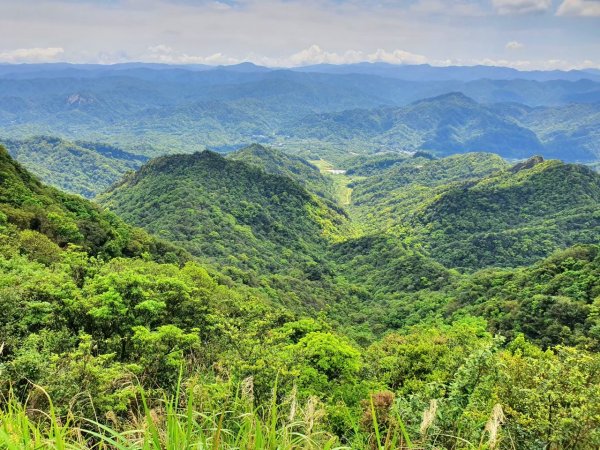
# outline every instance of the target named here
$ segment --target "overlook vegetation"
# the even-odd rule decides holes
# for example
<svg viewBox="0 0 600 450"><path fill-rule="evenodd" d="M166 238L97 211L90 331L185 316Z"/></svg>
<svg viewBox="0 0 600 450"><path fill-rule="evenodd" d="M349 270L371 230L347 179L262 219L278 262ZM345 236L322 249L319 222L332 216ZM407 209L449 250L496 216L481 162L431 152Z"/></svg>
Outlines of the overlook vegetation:
<svg viewBox="0 0 600 450"><path fill-rule="evenodd" d="M276 449L591 449L600 447L600 176L587 166L535 157L517 162L504 160L537 153L585 162L596 157L596 81L467 80L429 84L397 79L391 72L346 75L306 71L272 71L248 65L234 69L156 71L143 67L110 68L65 68L41 82L37 72L0 70L0 119L8 151L0 146L0 449ZM15 139L34 130L55 130L73 140L45 137ZM531 104L498 103L519 94ZM567 104L576 95L591 96L587 104ZM248 140L278 144L277 150L260 144L243 147ZM80 141L97 137L119 146ZM425 91L440 98L409 98ZM199 151L206 145L228 152ZM553 98L541 107L532 99ZM581 123L581 135L571 133Z"/></svg>
<svg viewBox="0 0 600 450"><path fill-rule="evenodd" d="M17 68L9 66L0 68L0 138L26 140L35 135L59 136L69 141L104 142L135 155L154 156L184 152L191 153L207 148L217 151L233 151L255 142L276 146L309 160L322 158L339 163L351 152L362 154L403 150L424 150L446 155L455 152L481 151L496 152L507 158L525 158L533 154L575 162L590 162L598 158L598 107L600 99L600 78L593 72L530 73L527 78L485 67L465 72L458 68L409 67L397 72L398 67L347 67L348 72L337 72L325 66L304 70L276 70L250 65L220 68L152 65L104 67L39 65L34 67ZM484 78L473 78L473 73L486 73ZM27 163L27 155L22 155L21 162ZM75 183L86 186L83 179ZM422 74L439 73L432 77Z"/></svg>
<svg viewBox="0 0 600 450"><path fill-rule="evenodd" d="M19 161L29 170L35 174L44 182L68 192L77 194L90 198L105 191L114 183L120 180L125 173L138 169L149 158L142 156L128 153L112 146L95 143L79 142L71 142L51 137L36 137L23 140L6 140L2 142L13 157Z"/></svg>

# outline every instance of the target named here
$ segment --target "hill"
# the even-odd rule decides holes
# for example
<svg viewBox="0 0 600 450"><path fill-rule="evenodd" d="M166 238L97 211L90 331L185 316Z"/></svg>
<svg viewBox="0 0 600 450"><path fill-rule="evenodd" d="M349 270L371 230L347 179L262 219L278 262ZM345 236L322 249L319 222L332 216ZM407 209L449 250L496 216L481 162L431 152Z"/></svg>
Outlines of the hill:
<svg viewBox="0 0 600 450"><path fill-rule="evenodd" d="M305 138L342 145L345 141L354 148L361 147L377 151L383 150L432 151L441 156L456 153L483 151L496 153L506 158L521 159L535 153L570 161L594 161L600 156L600 150L597 146L596 131L600 122L600 103L579 104L561 107L546 107L532 108L518 104L486 104L478 103L461 93L452 93L415 102L407 106L378 108L369 110L361 109L310 115L290 124L287 133L298 139Z"/></svg>
<svg viewBox="0 0 600 450"><path fill-rule="evenodd" d="M410 220L433 257L450 266L469 267L525 265L550 254L555 250L579 243L596 243L600 237L600 175L585 166L562 163L556 160L544 161L540 158L533 158L525 162L482 179L449 186L420 208Z"/></svg>
<svg viewBox="0 0 600 450"><path fill-rule="evenodd" d="M600 175L585 166L564 163L535 157L511 167L497 156L486 154L467 154L438 159L404 158L376 175L354 182L352 216L360 220L364 227L372 232L385 231L422 246L425 253L449 267L475 268L489 266L514 266L531 264L556 250L574 245L595 243L600 235L598 208L600 200Z"/></svg>
<svg viewBox="0 0 600 450"><path fill-rule="evenodd" d="M126 172L137 169L149 158L126 152L116 147L105 144L85 142L73 142L53 137L40 136L22 140L6 139L0 141L8 150L11 155L45 183L71 193L79 194L89 199L106 190L123 176Z"/></svg>
<svg viewBox="0 0 600 450"><path fill-rule="evenodd" d="M22 251L38 252L44 249L54 253L60 249L73 245L78 246L90 254L103 258L110 258L120 256L140 256L145 253L160 260L178 261L186 258L185 253L173 245L154 239L142 230L131 227L116 216L104 210L95 204L78 196L67 194L51 187L46 186L10 157L6 149L0 145L0 219L13 236L19 236L22 231L26 232L27 240Z"/></svg>
<svg viewBox="0 0 600 450"><path fill-rule="evenodd" d="M439 159L426 154L417 153L412 157L404 157L393 160L393 164L387 168L376 172L371 176L361 179L353 184L351 213L367 230L391 231L403 229L406 225L405 218L452 183L482 178L509 166L503 159L496 155L488 153L472 153L457 155ZM369 165L370 157L365 164ZM363 170L359 166L356 170Z"/></svg>
<svg viewBox="0 0 600 450"><path fill-rule="evenodd" d="M288 177L303 185L310 191L317 194L322 197L330 199L334 198L334 187L331 178L324 176L316 166L297 156L291 155L275 149L262 146L258 144L254 144L250 146L228 154L227 159L237 160L258 166L268 173Z"/></svg>
<svg viewBox="0 0 600 450"><path fill-rule="evenodd" d="M301 184L285 176L270 174L255 165L232 159L227 159L213 152L206 151L190 155L176 155L152 160L101 198L101 203L136 225L179 244L201 259L243 269L270 273L287 272L294 268L309 277L319 277L323 246L337 236L347 220L344 214L328 207L326 203L314 194L308 192Z"/></svg>

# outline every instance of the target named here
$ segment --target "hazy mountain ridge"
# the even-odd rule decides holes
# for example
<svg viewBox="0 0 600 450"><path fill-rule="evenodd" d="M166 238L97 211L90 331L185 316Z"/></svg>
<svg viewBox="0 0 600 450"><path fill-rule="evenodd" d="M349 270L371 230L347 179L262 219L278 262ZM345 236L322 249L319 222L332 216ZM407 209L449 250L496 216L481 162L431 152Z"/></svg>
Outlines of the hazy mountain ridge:
<svg viewBox="0 0 600 450"><path fill-rule="evenodd" d="M533 108L517 104L481 104L460 93L451 93L434 98L421 100L404 107L346 111L308 116L290 125L287 132L298 138L306 136L314 139L334 142L340 144L346 141L367 147L412 151L420 150L433 151L441 155L479 151L495 152L503 157L521 159L537 153L570 161L594 161L600 156L596 136L600 121L600 103L581 104L555 108L545 107Z"/></svg>
<svg viewBox="0 0 600 450"><path fill-rule="evenodd" d="M339 130L340 136L324 136L329 140L309 142L312 130L303 130L303 123L311 123L313 114L356 115L355 125L361 125L358 117L382 128L390 113L386 109L403 108L422 99L458 92L485 104L492 114L494 127L498 127L499 139L515 133L514 143L531 147L536 143L527 130L537 125L517 121L512 117L501 117L493 110L498 102L515 102L530 106L561 107L574 102L591 103L600 100L600 82L589 79L537 81L525 79L494 79L419 81L391 78L369 73L338 74L280 69L272 70L248 65L236 67L192 68L140 64L119 66L2 66L0 78L0 124L2 137L27 138L33 135L56 135L70 140L103 141L134 153L150 156L184 151L190 153L206 147L219 150L232 150L257 142L284 146L286 150L308 157L310 152L341 159L345 147L355 151L365 151L364 136L352 128ZM389 146L398 147L420 143L423 136L401 127L388 135L381 136L381 142L366 148L370 152ZM574 144L575 139L561 140L562 135L545 144L556 154L559 146ZM579 144L578 155L596 151L586 142L593 139L592 132ZM377 118L364 117L367 113L352 110L369 110L381 108ZM437 140L450 135L442 128ZM469 150L492 150L483 147Z"/></svg>
<svg viewBox="0 0 600 450"><path fill-rule="evenodd" d="M138 169L149 158L127 152L116 147L104 144L84 142L71 142L53 137L41 136L22 140L7 139L0 141L8 150L11 155L46 183L72 193L78 194L90 198L106 190L114 183L120 180L126 172Z"/></svg>

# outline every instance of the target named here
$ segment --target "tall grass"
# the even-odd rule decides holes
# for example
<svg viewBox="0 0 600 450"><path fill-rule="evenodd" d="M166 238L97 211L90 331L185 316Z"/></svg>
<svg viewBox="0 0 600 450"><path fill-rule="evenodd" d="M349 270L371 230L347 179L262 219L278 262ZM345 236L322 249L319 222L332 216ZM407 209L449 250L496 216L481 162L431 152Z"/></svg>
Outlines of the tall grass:
<svg viewBox="0 0 600 450"><path fill-rule="evenodd" d="M273 388L272 399L265 407L254 407L251 379L246 379L241 385L226 411L199 411L194 403L193 385L182 391L180 383L172 396L150 404L144 393L141 394L141 412L136 416L116 422L111 426L92 420L68 414L65 418L57 417L53 403L42 388L34 388L48 398L48 409L44 412L28 407L29 401L21 402L10 392L0 406L0 450L32 450L43 449L60 450L85 449L108 450L232 450L236 449L277 450L316 450L369 449L377 450L441 448L435 436L427 436L427 429L433 423L436 406L434 401L425 413L420 438L412 442L403 421L397 413L387 418L378 417L378 410L370 397L368 420L370 431L356 424L352 444L342 445L338 438L324 431L322 421L324 413L319 401L313 397L300 405L293 390L289 397L278 402L277 382ZM504 419L501 408L497 404L486 427L490 437L489 442L474 445L464 440L451 448L495 449L498 443L497 432Z"/></svg>
<svg viewBox="0 0 600 450"><path fill-rule="evenodd" d="M198 411L194 404L193 385L183 394L179 385L175 394L151 406L145 395L141 393L142 412L138 417L124 421L125 427L120 430L97 421L84 418L77 418L70 414L64 421L56 415L54 406L48 397L49 406L47 413L28 408L29 401L22 403L11 392L0 407L0 449L13 450L53 449L60 450L74 449L125 450L170 450L263 449L267 450L283 449L330 450L343 448L335 437L317 428L317 421L324 415L317 409L315 400L311 399L297 411L281 411L278 404L276 385L273 391L272 400L267 407L254 407L251 398L241 395L234 398L228 410L220 411Z"/></svg>

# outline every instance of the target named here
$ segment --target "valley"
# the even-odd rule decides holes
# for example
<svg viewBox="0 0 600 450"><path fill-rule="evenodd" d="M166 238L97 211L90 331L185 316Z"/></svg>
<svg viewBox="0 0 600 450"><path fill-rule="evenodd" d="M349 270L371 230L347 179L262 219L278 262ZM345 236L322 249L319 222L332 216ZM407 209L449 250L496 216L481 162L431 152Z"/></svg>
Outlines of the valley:
<svg viewBox="0 0 600 450"><path fill-rule="evenodd" d="M149 449L169 448L346 449L589 449L600 446L600 204L598 77L584 72L522 72L518 80L503 70L396 66L383 64L275 70L252 65L212 67L141 66L0 66L0 448ZM491 441L489 424L498 420L496 442Z"/></svg>

